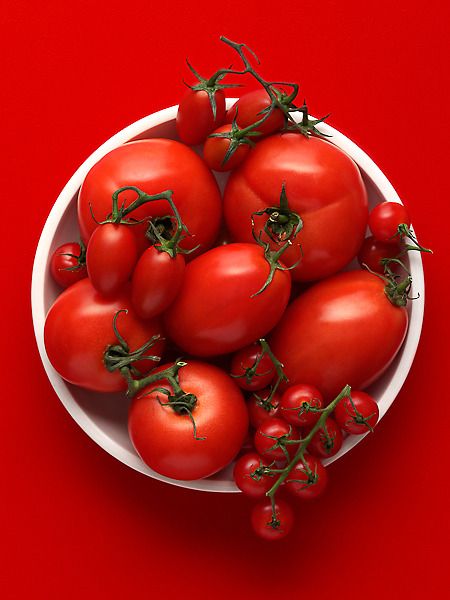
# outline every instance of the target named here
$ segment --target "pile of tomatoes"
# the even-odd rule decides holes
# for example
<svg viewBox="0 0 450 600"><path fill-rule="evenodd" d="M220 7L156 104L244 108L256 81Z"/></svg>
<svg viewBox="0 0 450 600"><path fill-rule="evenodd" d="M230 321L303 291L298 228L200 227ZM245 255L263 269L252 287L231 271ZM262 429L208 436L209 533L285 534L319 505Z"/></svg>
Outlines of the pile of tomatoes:
<svg viewBox="0 0 450 600"><path fill-rule="evenodd" d="M63 289L47 315L44 334L47 354L54 368L68 382L99 393L123 391L131 398L128 426L132 442L145 463L162 475L179 480L199 479L216 473L236 459L233 478L245 495L263 498L251 517L256 532L270 540L285 536L292 524L292 510L279 493L286 489L298 498L313 498L326 486L326 472L320 460L339 452L344 435L362 434L373 428L378 418L378 404L363 390L383 373L400 349L409 324L405 306L411 282L409 274L400 277L407 240L413 239L404 206L383 202L369 214L366 190L358 167L343 151L321 136L305 105L294 105L298 85L267 82L252 68L244 45L225 40L242 58L243 70L221 69L209 80L199 77L178 107L177 127L180 140L148 139L129 142L106 154L88 173L77 196L80 243L67 243L54 251L50 266L54 279ZM229 111L225 111L225 76L252 76L261 86L245 93ZM231 171L222 197L212 170ZM342 271L356 257L369 268ZM368 223L373 235L364 239Z"/></svg>

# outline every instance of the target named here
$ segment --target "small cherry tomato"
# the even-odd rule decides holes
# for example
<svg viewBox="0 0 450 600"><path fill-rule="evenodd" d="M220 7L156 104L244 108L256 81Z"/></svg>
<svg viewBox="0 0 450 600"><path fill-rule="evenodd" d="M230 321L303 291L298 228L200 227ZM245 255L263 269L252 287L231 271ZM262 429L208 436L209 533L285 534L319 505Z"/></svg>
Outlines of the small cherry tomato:
<svg viewBox="0 0 450 600"><path fill-rule="evenodd" d="M275 480L273 477L262 473L263 469L267 466L268 462L264 460L255 452L250 452L242 456L236 461L233 473L234 480L238 488L247 496L259 498L265 496L266 492L271 488Z"/></svg>
<svg viewBox="0 0 450 600"><path fill-rule="evenodd" d="M257 430L263 422L272 417L278 416L281 397L276 391L269 404L267 401L271 390L269 388L253 393L247 402L250 424Z"/></svg>
<svg viewBox="0 0 450 600"><path fill-rule="evenodd" d="M343 398L336 407L334 411L335 420L342 430L350 434L363 434L368 431L372 431L378 420L379 416L379 410L376 401L368 394L362 391L351 391L351 397Z"/></svg>
<svg viewBox="0 0 450 600"><path fill-rule="evenodd" d="M262 119L265 114L265 110L271 105L271 99L265 89L258 89L244 94L227 112L225 119L226 123L231 123L236 116L236 124L242 129L246 128ZM258 137L266 136L281 130L284 126L285 122L285 117L283 112L278 108L274 108L266 120L259 125L255 130L262 134ZM259 138L254 137L255 141Z"/></svg>
<svg viewBox="0 0 450 600"><path fill-rule="evenodd" d="M373 235L377 240L398 245L400 238L398 234L398 227L404 223L408 228L411 223L408 211L404 205L394 202L384 202L374 207L369 216L369 227Z"/></svg>
<svg viewBox="0 0 450 600"><path fill-rule="evenodd" d="M286 452L290 455L294 452L297 446L293 444L284 445L283 442L298 439L298 433L296 429L285 421L276 417L271 417L262 422L256 431L254 439L254 444L257 451L265 458L276 460L282 460L287 458Z"/></svg>
<svg viewBox="0 0 450 600"><path fill-rule="evenodd" d="M261 390L269 385L273 379L275 374L275 368L268 354L262 354L262 349L260 343L256 342L245 347L234 354L232 358L230 374L237 384L244 390L249 391Z"/></svg>
<svg viewBox="0 0 450 600"><path fill-rule="evenodd" d="M320 461L309 454L304 454L303 460L299 460L286 479L286 489L299 498L303 498L306 500L311 500L321 495L327 485L328 478L327 471Z"/></svg>
<svg viewBox="0 0 450 600"><path fill-rule="evenodd" d="M281 499L275 500L275 515L273 515L272 506L270 500L264 500L254 506L251 516L251 521L253 529L258 536L266 540L274 540L283 538L291 531L294 521L294 515L292 509L288 503Z"/></svg>
<svg viewBox="0 0 450 600"><path fill-rule="evenodd" d="M232 125L224 125L213 132L212 136L209 136L206 140L203 151L204 160L210 169L221 172L229 171L240 165L246 159L251 147L246 141L234 142L232 138L228 136L232 130ZM223 136L218 137L218 134L227 134L227 136ZM229 157L226 155L230 151Z"/></svg>
<svg viewBox="0 0 450 600"><path fill-rule="evenodd" d="M395 258L400 251L398 245L391 243L378 241L375 237L371 236L365 239L358 255L358 261L363 268L365 264L371 271L373 271L384 275L384 267L381 262L382 259L387 258Z"/></svg>
<svg viewBox="0 0 450 600"><path fill-rule="evenodd" d="M79 243L72 242L64 244L58 247L51 256L50 267L51 274L56 283L61 287L66 288L87 276L85 250Z"/></svg>
<svg viewBox="0 0 450 600"><path fill-rule="evenodd" d="M326 421L323 427L318 430L314 435L307 448L308 452L314 456L321 458L327 458L337 454L342 445L343 439L342 432L334 420L330 416Z"/></svg>
<svg viewBox="0 0 450 600"><path fill-rule="evenodd" d="M323 406L323 398L321 393L316 387L306 384L299 384L287 388L281 397L279 415L291 424L302 427L312 425L317 422L320 416L320 410Z"/></svg>
<svg viewBox="0 0 450 600"><path fill-rule="evenodd" d="M214 94L216 109L216 117L214 117L210 99L208 92L204 90L189 90L180 102L177 114L176 125L179 138L184 143L191 146L201 144L206 138L211 133L223 123L225 116L226 108L225 95L222 90L217 90Z"/></svg>

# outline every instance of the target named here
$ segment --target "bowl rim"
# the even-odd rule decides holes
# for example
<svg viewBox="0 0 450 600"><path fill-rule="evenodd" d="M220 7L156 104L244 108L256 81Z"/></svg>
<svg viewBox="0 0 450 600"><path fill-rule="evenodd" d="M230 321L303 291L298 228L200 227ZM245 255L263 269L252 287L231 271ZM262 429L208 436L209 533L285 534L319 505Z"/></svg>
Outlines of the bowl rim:
<svg viewBox="0 0 450 600"><path fill-rule="evenodd" d="M151 129L176 119L178 105L174 105L144 117L127 126L112 136L92 153L78 168L63 188L55 202L47 218L38 243L33 266L31 290L32 318L37 345L42 362L48 378L59 399L70 415L87 435L110 455L133 469L153 478L180 487L212 492L240 492L233 482L210 479L187 481L179 481L162 476L148 468L137 455L126 449L110 437L89 417L68 392L67 384L63 381L50 364L44 347L43 326L46 317L45 302L45 275L54 234L63 215L77 193L88 171L106 154L117 147L141 136ZM410 269L413 279L411 293L413 297L419 296L411 305L408 331L401 350L401 356L389 385L378 399L380 421L394 401L409 373L418 345L422 328L425 301L423 268L420 253L410 253ZM326 123L322 123L318 126L321 132L332 137L331 141L347 153L356 163L379 192L381 197L401 204L399 196L386 176L368 155L346 136ZM346 439L339 453L323 462L326 466L341 457L360 442L367 434L359 436L351 436ZM229 97L227 103L227 109L238 99Z"/></svg>

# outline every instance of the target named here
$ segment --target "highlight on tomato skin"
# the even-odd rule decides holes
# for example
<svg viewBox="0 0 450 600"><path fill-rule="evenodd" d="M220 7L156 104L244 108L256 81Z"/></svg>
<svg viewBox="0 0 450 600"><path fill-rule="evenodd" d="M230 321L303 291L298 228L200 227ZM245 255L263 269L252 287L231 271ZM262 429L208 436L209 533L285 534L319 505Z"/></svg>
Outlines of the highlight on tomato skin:
<svg viewBox="0 0 450 600"><path fill-rule="evenodd" d="M261 538L269 541L281 539L288 535L293 528L294 520L294 513L290 505L284 499L276 499L275 504L275 519L273 518L271 501L268 499L264 499L254 506L251 515L251 522L254 532Z"/></svg>

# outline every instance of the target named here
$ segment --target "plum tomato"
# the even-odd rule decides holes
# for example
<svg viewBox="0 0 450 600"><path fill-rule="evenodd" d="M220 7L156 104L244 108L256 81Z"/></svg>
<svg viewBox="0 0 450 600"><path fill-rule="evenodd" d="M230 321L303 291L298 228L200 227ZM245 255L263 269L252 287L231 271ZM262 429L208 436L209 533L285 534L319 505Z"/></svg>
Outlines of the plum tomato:
<svg viewBox="0 0 450 600"><path fill-rule="evenodd" d="M320 411L323 407L323 399L322 395L318 389L311 385L299 383L293 386L288 387L284 392L280 400L279 415L288 422L298 427L310 426L317 422L320 416Z"/></svg>
<svg viewBox="0 0 450 600"><path fill-rule="evenodd" d="M352 390L350 397L345 397L339 402L334 410L334 416L337 423L342 430L350 434L360 435L372 431L378 420L379 416L379 411L377 403L372 396L362 391Z"/></svg>
<svg viewBox="0 0 450 600"><path fill-rule="evenodd" d="M236 461L233 472L233 478L238 488L247 496L257 498L263 497L272 486L274 482L274 478L269 475L263 473L263 469L268 466L269 462L264 460L255 452L251 452L243 455Z"/></svg>
<svg viewBox="0 0 450 600"><path fill-rule="evenodd" d="M69 242L58 247L52 254L50 262L50 272L55 282L62 288L66 288L80 280L87 277L86 262L86 254L84 246L79 243L73 242Z"/></svg>
<svg viewBox="0 0 450 600"><path fill-rule="evenodd" d="M326 469L318 459L308 454L304 454L303 460L301 460L293 467L285 481L287 489L294 495L303 499L313 499L321 495L326 487L328 478Z"/></svg>
<svg viewBox="0 0 450 600"><path fill-rule="evenodd" d="M292 509L288 503L282 499L275 499L275 520L273 513L270 499L264 499L254 506L251 516L251 521L253 529L258 536L266 540L270 541L284 538L292 529L294 521L294 514Z"/></svg>
<svg viewBox="0 0 450 600"><path fill-rule="evenodd" d="M269 354L263 352L259 341L243 348L234 354L231 361L231 366L230 375L234 378L236 383L244 390L249 391L254 391L261 390L269 385L275 377L275 369Z"/></svg>
<svg viewBox="0 0 450 600"><path fill-rule="evenodd" d="M211 102L208 92L204 90L194 90L190 89L185 95L180 102L177 113L176 124L178 136L182 142L190 146L197 145L203 143L209 134L222 125L225 117L226 109L225 93L221 90L214 91L214 95L216 106L216 117L214 118Z"/></svg>

